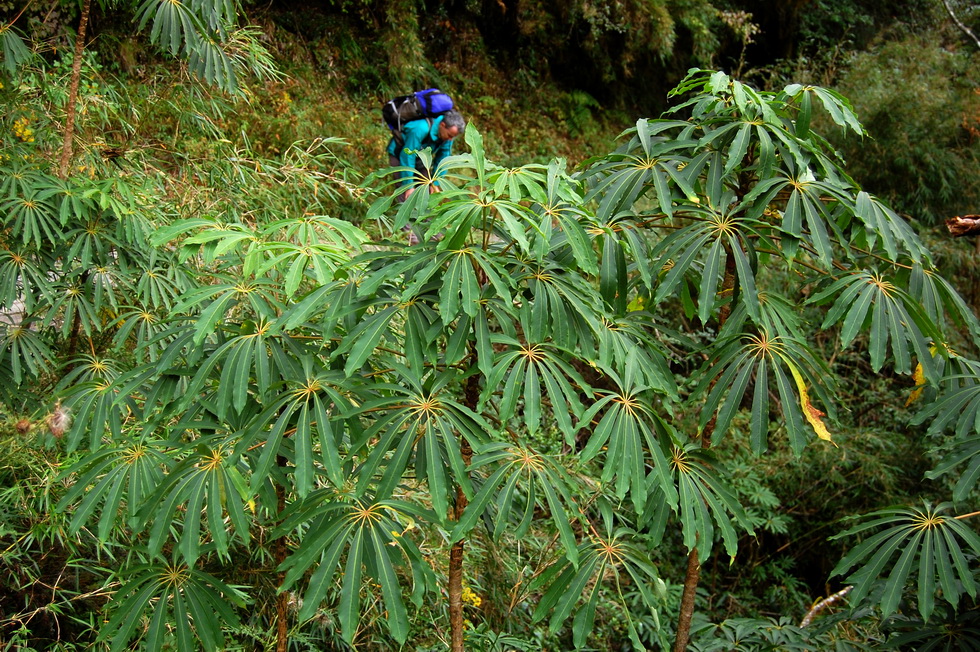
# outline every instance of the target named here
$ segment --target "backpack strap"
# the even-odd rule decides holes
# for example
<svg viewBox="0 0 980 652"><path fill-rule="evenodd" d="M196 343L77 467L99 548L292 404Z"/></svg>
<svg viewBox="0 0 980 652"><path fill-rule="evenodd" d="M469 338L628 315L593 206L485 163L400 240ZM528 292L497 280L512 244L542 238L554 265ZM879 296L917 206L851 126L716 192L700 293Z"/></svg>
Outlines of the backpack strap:
<svg viewBox="0 0 980 652"><path fill-rule="evenodd" d="M404 147L404 136L400 125L398 129L392 129L391 133L396 145L399 150ZM434 123L434 119L430 117L426 117L421 119L423 119L427 121L429 133L430 132Z"/></svg>

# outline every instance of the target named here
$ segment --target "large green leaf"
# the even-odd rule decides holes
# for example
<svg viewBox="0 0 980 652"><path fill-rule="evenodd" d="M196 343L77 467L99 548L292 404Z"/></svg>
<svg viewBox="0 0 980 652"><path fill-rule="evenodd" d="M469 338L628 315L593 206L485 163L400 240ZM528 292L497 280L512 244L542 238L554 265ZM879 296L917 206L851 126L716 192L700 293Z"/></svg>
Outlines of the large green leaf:
<svg viewBox="0 0 980 652"><path fill-rule="evenodd" d="M386 617L384 621L395 640L405 642L409 632L408 619L397 569L407 557L417 589L432 589L432 571L409 534L418 520L432 520L434 514L400 501L347 501L330 490L317 492L290 507L284 514L284 520L273 536L285 536L303 525L301 543L279 568L287 572L280 591L287 590L313 568L299 618L305 620L313 616L324 602L335 577L340 581L339 617L344 638L352 642L361 616L362 577L365 569L381 591Z"/></svg>
<svg viewBox="0 0 980 652"><path fill-rule="evenodd" d="M651 497L641 518L641 523L665 523L665 510L672 509L679 515L682 527L684 545L690 550L697 548L701 564L709 558L715 538L716 524L727 554L734 559L738 545L738 535L735 528L736 524L749 534L755 534L752 522L731 489L725 483L726 471L711 451L689 442L684 447L672 446L668 461L677 499L673 502L663 500L662 488L652 482L650 486Z"/></svg>
<svg viewBox="0 0 980 652"><path fill-rule="evenodd" d="M481 403L485 405L500 390L499 400L495 401L500 419L506 422L518 416L530 433L540 430L547 403L551 408L550 413L557 423L559 429L570 442L576 430L572 421L583 413L579 393L588 389L588 385L576 370L564 359L562 349L546 343L521 342L516 339L499 335L491 339L500 348L507 348L494 357L494 365L488 377Z"/></svg>
<svg viewBox="0 0 980 652"><path fill-rule="evenodd" d="M470 497L473 493L461 448L463 439L476 450L488 438L491 428L484 418L459 402L447 386L453 380L454 372L419 377L403 365L395 364L391 384L375 384L380 396L365 402L351 412L372 420L361 436L351 444L353 452L367 456L358 473L358 492L363 494L373 485L379 498L388 498L401 482L410 463L414 462L415 478L426 478L433 508L440 518L447 513L450 501L455 495L454 482Z"/></svg>
<svg viewBox="0 0 980 652"><path fill-rule="evenodd" d="M931 343L944 341L937 327L927 316L918 302L884 275L872 270L860 270L843 276L812 296L807 302L819 304L834 302L823 321L822 329L841 322L840 339L843 346L849 346L862 330L868 329L869 352L873 369L878 372L883 366L890 347L891 359L897 372L912 373L912 350L918 357L919 361L926 369L926 377L935 378L935 368L929 348Z"/></svg>
<svg viewBox="0 0 980 652"><path fill-rule="evenodd" d="M108 643L113 652L128 649L134 639L143 638L142 649L155 652L167 649L198 649L212 651L225 649L224 629L238 626L240 618L233 607L245 607L246 597L238 588L228 585L209 574L174 561L170 563L154 563L135 566L123 574L129 579L114 595L111 617L99 630L99 642Z"/></svg>
<svg viewBox="0 0 980 652"><path fill-rule="evenodd" d="M859 604L872 593L873 587L888 573L883 592L873 594L885 618L896 610L911 577L917 586L918 610L926 620L934 609L936 587L941 588L943 597L955 607L964 593L976 598L977 588L967 557L980 555L980 537L963 522L946 514L952 508L948 502L934 507L926 502L920 509L899 507L875 511L862 517L862 522L833 538L849 537L874 532L850 550L834 569L831 575L842 575L851 571L844 580L855 586L849 597L854 604Z"/></svg>
<svg viewBox="0 0 980 652"><path fill-rule="evenodd" d="M590 436L580 454L582 461L588 461L602 454L604 461L600 479L604 484L614 480L617 497L624 498L628 492L638 511L642 511L647 499L647 469L652 466L653 485L659 488L665 500L672 506L677 504L677 493L663 448L672 442L672 429L657 413L649 401L648 387L633 384L634 377L619 379L609 371L610 378L620 386L619 391L600 390L595 393L601 397L585 412L577 429L586 428Z"/></svg>
<svg viewBox="0 0 980 652"><path fill-rule="evenodd" d="M34 55L26 45L22 33L11 24L4 23L0 25L0 52L3 56L3 63L8 75L14 76L18 67L28 61Z"/></svg>
<svg viewBox="0 0 980 652"><path fill-rule="evenodd" d="M528 533L536 507L545 508L556 528L569 560L575 565L578 560L578 549L572 525L578 508L573 497L577 491L572 479L553 456L538 453L529 448L498 442L483 447L479 455L475 456L470 467L471 471L483 469L487 476L452 531L451 540L456 541L465 537L482 518L493 522L492 535L496 541L505 533L520 540ZM521 515L516 528L513 527L513 515Z"/></svg>
<svg viewBox="0 0 980 652"><path fill-rule="evenodd" d="M139 529L138 511L150 497L162 480L163 476L162 470L172 464L169 457L155 445L139 442L126 445L108 447L86 456L80 462L65 470L62 475L66 478L78 475L71 487L58 503L57 510L64 510L77 501L70 524L71 532L77 532L98 511L98 537L104 541L108 541L113 528L119 526L118 519L124 515L124 523L132 530Z"/></svg>
<svg viewBox="0 0 980 652"><path fill-rule="evenodd" d="M717 341L717 349L705 365L702 378L692 394L696 398L705 397L698 428L703 431L711 423L713 445L719 444L728 433L729 428L742 405L745 395L754 387L749 417L750 441L754 451L760 453L766 450L772 410L770 392L774 385L780 398L779 411L785 420L785 425L794 453L801 454L808 438L803 429L803 423L807 421L819 437L828 441L832 438L822 419L823 413L814 405L809 394L812 390L833 416L834 406L825 379L830 377L826 369L800 341L790 336L773 335L766 329L759 334Z"/></svg>
<svg viewBox="0 0 980 652"><path fill-rule="evenodd" d="M631 531L620 529L602 538L593 528L590 538L578 546L578 564L573 564L566 556L554 563L533 581L530 588L544 591L532 617L535 622L550 614L549 627L554 631L562 627L585 596L585 604L579 607L572 625L575 647L583 647L593 626L600 591L594 587L611 579L621 601L624 572L628 582L644 587L641 592L646 607L655 613L659 605L647 587L652 584L661 601L666 595L666 587L649 561L649 556L629 541ZM624 611L631 639L635 645L642 647L629 611Z"/></svg>
<svg viewBox="0 0 980 652"><path fill-rule="evenodd" d="M193 566L203 551L202 535L206 532L218 555L228 558L230 538L225 521L226 516L234 534L244 541L248 541L250 520L245 505L250 498L245 474L247 469L240 456L235 454L232 446L220 436L201 438L187 446L186 454L178 454L181 459L174 467L168 470L163 480L142 506L140 517L149 528L148 549L152 555L158 554L169 541L173 531L179 529L176 549L187 564ZM177 521L179 513L184 517Z"/></svg>

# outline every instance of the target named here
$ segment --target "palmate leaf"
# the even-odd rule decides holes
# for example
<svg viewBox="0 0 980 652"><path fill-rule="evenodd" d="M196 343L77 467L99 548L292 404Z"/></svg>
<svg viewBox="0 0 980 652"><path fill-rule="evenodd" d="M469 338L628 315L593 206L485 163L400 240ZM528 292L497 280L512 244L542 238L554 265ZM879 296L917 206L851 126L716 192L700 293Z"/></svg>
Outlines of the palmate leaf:
<svg viewBox="0 0 980 652"><path fill-rule="evenodd" d="M138 306L123 306L115 322L110 325L116 329L112 342L115 350L133 350L139 363L143 363L156 361L169 344L167 336L172 326L165 321L165 315L156 313Z"/></svg>
<svg viewBox="0 0 980 652"><path fill-rule="evenodd" d="M66 479L78 476L57 505L60 512L79 501L74 508L69 528L69 532L76 533L98 512L98 535L101 540L108 541L114 527L118 526L119 517L124 515L124 521L131 531L139 529L138 511L145 503L163 479L162 470L173 464L170 457L161 450L158 442L136 442L115 446L107 447L86 456L76 464L63 472L61 478Z"/></svg>
<svg viewBox="0 0 980 652"><path fill-rule="evenodd" d="M4 360L9 367L11 380L14 386L20 387L28 378L35 378L50 371L53 367L54 354L48 343L42 335L31 328L32 319L26 319L15 325L7 325L0 323L0 359Z"/></svg>
<svg viewBox="0 0 980 652"><path fill-rule="evenodd" d="M449 387L457 372L453 370L420 377L402 365L393 362L392 384L378 382L373 387L381 396L366 401L350 414L369 416L373 422L351 446L353 453L363 453L368 457L358 471L357 493L362 496L373 484L377 497L388 498L401 481L409 464L414 462L415 478L426 478L434 511L442 518L447 512L450 500L454 494L453 481L471 498L473 491L461 450L460 438L464 438L473 449L479 450L482 443L490 438L491 428L482 417L457 401Z"/></svg>
<svg viewBox="0 0 980 652"><path fill-rule="evenodd" d="M912 373L912 350L924 367L926 378L935 378L937 368L929 349L930 343L944 340L936 325L929 319L918 302L880 273L863 270L842 276L808 299L807 303L822 304L834 301L825 318L821 329L841 322L840 341L843 346L849 346L861 330L869 329L869 354L874 371L879 371L884 364L890 346L892 363L898 373Z"/></svg>
<svg viewBox="0 0 980 652"><path fill-rule="evenodd" d="M589 189L584 201L599 200L596 218L603 222L624 211L629 211L637 201L652 189L660 210L667 216L673 215L673 204L679 198L697 203L697 197L688 175L679 169L679 164L688 162L688 151L696 141L681 138L667 139L658 134L681 124L674 121L662 123L644 120L638 121L636 129L637 136L620 152L609 156L587 170L584 179Z"/></svg>
<svg viewBox="0 0 980 652"><path fill-rule="evenodd" d="M135 290L140 301L151 307L167 309L174 305L182 293L190 289L189 279L180 270L180 266L172 261L164 260L154 252L147 263L141 265Z"/></svg>
<svg viewBox="0 0 980 652"><path fill-rule="evenodd" d="M223 422L231 412L241 413L248 403L266 404L274 400L275 393L281 386L284 371L277 363L284 359L281 339L272 336L270 324L263 320L256 322L246 320L241 323L227 323L221 331L216 332L213 344L203 348L202 360L197 364L189 364L193 371L185 390L185 396L177 405L178 410L186 409L189 405L198 400L202 391L212 390L216 401L215 414Z"/></svg>
<svg viewBox="0 0 980 652"><path fill-rule="evenodd" d="M602 327L588 307L598 305L601 300L592 286L586 283L580 275L568 273L558 262L546 261L544 265L521 266L511 270L511 274L516 278L516 287L526 289L522 294L530 293L529 303L521 307L520 320L527 336L538 341L553 340L556 345L570 351L578 349L591 350L596 346L596 332Z"/></svg>
<svg viewBox="0 0 980 652"><path fill-rule="evenodd" d="M32 51L25 45L24 38L21 32L11 24L3 23L0 26L0 52L3 56L3 64L9 76L15 75L17 67L28 61L33 55Z"/></svg>
<svg viewBox="0 0 980 652"><path fill-rule="evenodd" d="M718 349L704 366L702 378L691 397L707 396L699 418L699 430L703 431L713 419L712 444L718 445L725 436L749 389L753 386L750 416L750 439L753 450L758 453L766 451L771 409L778 407L784 418L791 447L798 456L808 442L803 423L807 421L821 440L833 441L822 419L824 415L811 401L809 392L814 391L833 418L834 404L823 380L831 376L799 340L788 336L773 335L764 329L759 335L746 335L718 341ZM770 384L775 385L780 401L779 406L770 406Z"/></svg>
<svg viewBox="0 0 980 652"><path fill-rule="evenodd" d="M274 268L284 280L283 291L287 298L293 298L312 270L313 280L320 286L330 283L339 265L350 259L352 253L347 249L341 249L326 243L297 245L289 243L269 243L260 247L261 251L271 254L269 259L260 264L255 273L259 276L267 275Z"/></svg>
<svg viewBox="0 0 980 652"><path fill-rule="evenodd" d="M18 161L16 156L5 165L0 166L0 200L13 200L19 198L39 195L47 190L59 187L57 177L45 174L37 169L37 164Z"/></svg>
<svg viewBox="0 0 980 652"><path fill-rule="evenodd" d="M151 555L157 556L169 541L172 532L180 528L176 549L187 564L193 566L202 553L202 533L206 533L216 552L225 559L228 555L230 538L225 522L226 515L234 533L243 541L248 541L250 520L245 505L250 495L245 475L247 468L240 455L234 453L232 444L226 441L224 436L218 435L195 440L173 456L183 458L168 470L163 480L142 507L139 515L145 527L149 528L147 548ZM177 514L183 514L182 520L177 520Z"/></svg>
<svg viewBox="0 0 980 652"><path fill-rule="evenodd" d="M718 332L716 343L728 342L732 338L740 338L743 333L752 332L757 329L762 329L771 335L799 342L805 341L805 332L800 308L789 299L781 295L764 292L759 292L760 314L756 322L751 321L744 302L737 301L724 324Z"/></svg>
<svg viewBox="0 0 980 652"><path fill-rule="evenodd" d="M496 442L484 446L468 468L473 472L482 468L488 475L451 533L451 541L455 542L467 536L481 518L495 523L491 533L496 542L505 533L519 540L526 535L535 517L535 508L540 505L549 515L556 528L568 559L573 565L578 563L578 549L569 514L578 511L573 497L576 492L572 479L552 456L541 454L527 447L516 446L505 442ZM513 516L519 516L517 527L513 527Z"/></svg>
<svg viewBox="0 0 980 652"><path fill-rule="evenodd" d="M0 210L3 214L3 226L19 237L24 246L29 244L35 248L56 247L63 241L64 237L61 221L55 208L52 204L40 197L40 193L32 190L27 193L9 198L0 205Z"/></svg>
<svg viewBox="0 0 980 652"><path fill-rule="evenodd" d="M28 313L33 312L36 306L52 301L50 282L43 259L28 248L22 249L8 249L0 250L0 307L7 311L14 309L17 301L23 301L23 309Z"/></svg>
<svg viewBox="0 0 980 652"><path fill-rule="evenodd" d="M127 570L128 582L114 594L111 618L100 628L98 640L102 643L108 643L112 652L127 650L134 639L142 638L141 648L151 652L171 649L215 651L225 649L223 629L239 626L239 617L233 607L245 607L246 595L239 590L204 572L174 561L170 563L153 563L137 566Z"/></svg>
<svg viewBox="0 0 980 652"><path fill-rule="evenodd" d="M45 328L54 326L56 321L61 321L59 330L62 336L67 338L77 323L85 334L90 337L104 330L109 321L108 306L95 304L95 279L86 271L74 271L72 275L52 283L53 300L50 308L45 314L42 324Z"/></svg>
<svg viewBox="0 0 980 652"><path fill-rule="evenodd" d="M405 502L392 500L349 500L329 490L321 490L290 506L283 514L283 521L272 536L285 536L300 531L300 543L279 567L286 572L280 591L286 591L313 568L298 619L305 620L316 614L334 583L334 577L342 577L337 611L344 639L352 643L361 618L361 596L365 569L380 589L386 617L384 621L392 636L401 643L407 639L409 624L402 589L396 569L408 559L414 582L413 601L418 606L425 591L434 589L435 579L431 568L409 535L417 520L424 522L435 520L432 513Z"/></svg>
<svg viewBox="0 0 980 652"><path fill-rule="evenodd" d="M195 76L228 92L235 92L239 86L237 61L226 52L221 42L217 41L217 35L209 32L196 35L192 41L188 41L187 54L187 62L188 68Z"/></svg>
<svg viewBox="0 0 980 652"><path fill-rule="evenodd" d="M540 164L530 164L519 167L493 170L488 176L488 181L492 183L493 193L496 197L504 198L517 204L529 198L542 205L549 204L548 196L544 189L547 180L548 166Z"/></svg>
<svg viewBox="0 0 980 652"><path fill-rule="evenodd" d="M817 180L808 167L801 172L771 179L758 185L745 197L743 204L751 215L758 217L771 208L777 195L789 191L789 195L782 207L780 226L781 235L780 252L788 261L796 258L802 245L826 269L830 269L833 257L840 252L839 243L847 241L846 236L832 216L833 210L853 211L853 198L842 184Z"/></svg>
<svg viewBox="0 0 980 652"><path fill-rule="evenodd" d="M109 383L119 377L122 365L120 361L104 355L82 354L68 361L66 365L70 370L60 379L58 386L59 390L81 382L98 381Z"/></svg>
<svg viewBox="0 0 980 652"><path fill-rule="evenodd" d="M477 235L482 233L485 240L496 230L514 242L521 253L532 254L528 231L541 233L538 216L529 208L515 202L494 197L491 190L475 195L467 191L447 194L434 209L431 222L426 231L426 237L431 237L436 233L444 233L446 238L437 245L441 249L461 249L473 244Z"/></svg>
<svg viewBox="0 0 980 652"><path fill-rule="evenodd" d="M832 572L830 576L849 574L844 581L854 585L849 601L858 605L868 596L876 582L889 573L878 602L885 618L897 609L908 581L914 577L919 613L927 620L934 609L936 587L942 590L943 598L955 607L964 593L976 598L977 588L966 555L980 556L980 537L962 522L945 514L952 507L948 502L934 506L926 502L920 509L899 507L875 511L864 516L863 522L838 535L834 539L854 536L861 533L875 532L848 552Z"/></svg>
<svg viewBox="0 0 980 652"><path fill-rule="evenodd" d="M318 214L304 214L293 218L272 221L262 228L261 233L271 242L286 242L303 246L319 244L331 245L335 250L346 250L350 252L359 252L362 245L370 241L369 237L364 231L347 221Z"/></svg>
<svg viewBox="0 0 980 652"><path fill-rule="evenodd" d="M892 261L899 259L899 246L901 245L904 253L908 255L915 264L930 260L930 254L908 223L891 209L875 197L861 190L857 195L853 214L868 228L869 245L873 247L878 237Z"/></svg>
<svg viewBox="0 0 980 652"><path fill-rule="evenodd" d="M809 115L811 111L812 97L816 98L838 126L851 130L857 134L862 135L866 133L850 103L844 96L832 90L819 87L790 84L783 91L788 97L800 100L800 113L797 122L797 132L807 130L809 126Z"/></svg>
<svg viewBox="0 0 980 652"><path fill-rule="evenodd" d="M755 279L755 246L746 239L753 235L766 240L760 229L767 229L765 224L748 218L700 209L692 209L690 213L700 218L664 238L651 253L653 271L660 278L653 300L657 304L676 292L697 261L703 261L699 284L701 291L699 297L702 303L698 313L706 320L717 304L717 290L720 286L719 273L725 268L727 257L733 257L736 270L739 293L753 319L759 320L761 311Z"/></svg>
<svg viewBox="0 0 980 652"><path fill-rule="evenodd" d="M95 451L101 448L103 439L107 434L113 441L118 441L122 436L122 422L132 412L137 412L127 397L120 395L116 387L104 381L100 380L77 384L66 390L63 403L70 409L73 416L71 429L67 438L69 451L76 450L87 432L89 450Z"/></svg>
<svg viewBox="0 0 980 652"><path fill-rule="evenodd" d="M180 2L171 2L167 0L144 0L137 12L140 22L139 26L142 30L152 19L153 23L150 35L151 42L160 45L174 54L181 52L189 52L196 47L204 30L199 18L192 10L190 5Z"/></svg>
<svg viewBox="0 0 980 652"><path fill-rule="evenodd" d="M672 506L676 504L678 498L668 462L663 452L663 446L673 440L670 426L658 415L649 402L649 388L636 384L633 377L618 378L612 370L603 370L620 388L619 392L602 390L595 393L601 397L586 411L576 429L586 428L591 434L579 457L585 463L602 453L604 461L600 479L604 484L615 480L615 492L621 500L629 492L636 509L642 511L648 495L647 468L652 467L651 480L660 490L665 500Z"/></svg>
<svg viewBox="0 0 980 652"><path fill-rule="evenodd" d="M232 311L239 307L250 308L254 316L271 320L280 314L282 307L278 295L281 287L271 279L264 278L246 279L238 279L222 276L220 280L225 281L199 287L187 293L172 309L172 313L199 312L194 324L194 343L198 345L213 334Z"/></svg>
<svg viewBox="0 0 980 652"><path fill-rule="evenodd" d="M496 404L500 420L505 423L520 416L529 433L537 433L541 426L546 404L551 406L551 415L568 442L573 441L575 430L572 419L582 416L582 406L578 395L583 390L588 391L588 385L580 375L564 358L568 354L552 344L524 342L504 335L492 335L491 340L497 347L507 347L494 357L494 365L488 377L480 402L481 409L500 390L500 396Z"/></svg>
<svg viewBox="0 0 980 652"><path fill-rule="evenodd" d="M597 363L602 368L622 370L624 377L637 378L636 382L675 400L678 398L678 386L668 364L668 353L660 339L650 331L651 326L658 331L660 336L667 334L683 339L678 334L656 322L653 316L646 312L635 311L618 320L603 320L597 331L598 347Z"/></svg>
<svg viewBox="0 0 980 652"><path fill-rule="evenodd" d="M285 389L260 412L250 419L240 435L235 446L235 455L250 455L252 491L258 491L270 481L272 471L280 455L293 465L291 469L296 491L303 497L313 489L316 475L323 471L334 484L342 483L341 450L344 425L337 415L349 411L353 404L345 395L355 387L340 373L326 370L314 370L312 365L308 365L306 378L289 380ZM263 361L260 354L255 360Z"/></svg>
<svg viewBox="0 0 980 652"><path fill-rule="evenodd" d="M622 584L624 572L628 577L627 581L639 588L646 606L656 615L658 604L651 587L662 601L666 594L666 587L649 561L649 555L629 542L632 531L620 529L601 538L593 529L593 535L578 547L578 564L573 564L566 556L557 561L532 582L530 589L544 591L531 619L537 623L550 613L549 628L554 632L567 624L568 619L585 596L586 601L578 610L572 622L573 641L577 648L584 646L588 635L593 629L595 614L600 595L599 587L612 577L618 597L623 600ZM631 642L639 649L644 649L628 610L624 610Z"/></svg>
<svg viewBox="0 0 980 652"><path fill-rule="evenodd" d="M700 563L709 558L715 537L715 525L720 530L721 538L728 555L733 558L737 551L738 535L735 528L736 524L749 534L754 534L752 521L732 491L723 481L727 473L709 449L704 449L693 443L688 443L684 447L672 446L668 460L671 476L671 482L677 497L673 502L663 496L662 487L655 482L650 482L650 498L640 520L640 524L665 523L668 515L667 510L672 510L679 515L682 526L684 545L690 550L697 548Z"/></svg>

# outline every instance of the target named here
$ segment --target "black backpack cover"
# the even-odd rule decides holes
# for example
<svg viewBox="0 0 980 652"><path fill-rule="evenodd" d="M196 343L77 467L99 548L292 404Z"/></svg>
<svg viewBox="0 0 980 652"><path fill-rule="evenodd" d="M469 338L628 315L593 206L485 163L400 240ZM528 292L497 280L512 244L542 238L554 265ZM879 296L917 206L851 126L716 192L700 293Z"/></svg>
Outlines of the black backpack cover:
<svg viewBox="0 0 980 652"><path fill-rule="evenodd" d="M401 129L404 124L413 120L432 118L452 109L454 105L449 95L436 88L430 88L407 95L398 96L391 99L382 106L382 115L386 124L393 134L397 141L401 141Z"/></svg>

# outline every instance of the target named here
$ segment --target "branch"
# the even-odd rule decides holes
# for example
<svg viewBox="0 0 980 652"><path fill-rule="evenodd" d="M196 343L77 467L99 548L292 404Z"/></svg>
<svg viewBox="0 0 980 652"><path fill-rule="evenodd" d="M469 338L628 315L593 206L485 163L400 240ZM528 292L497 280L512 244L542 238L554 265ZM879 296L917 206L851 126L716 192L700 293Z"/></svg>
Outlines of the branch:
<svg viewBox="0 0 980 652"><path fill-rule="evenodd" d="M972 215L956 216L946 220L946 226L950 233L954 237L959 237L975 235L980 235L980 215Z"/></svg>
<svg viewBox="0 0 980 652"><path fill-rule="evenodd" d="M980 48L980 39L963 23L962 23L954 13L952 8L948 0L943 0L943 4L953 21L961 31L962 31L970 38L974 41L978 48Z"/></svg>
<svg viewBox="0 0 980 652"><path fill-rule="evenodd" d="M807 613L801 622L800 627L804 628L825 608L840 600L852 590L854 586L848 586L843 589L826 598L815 603Z"/></svg>

